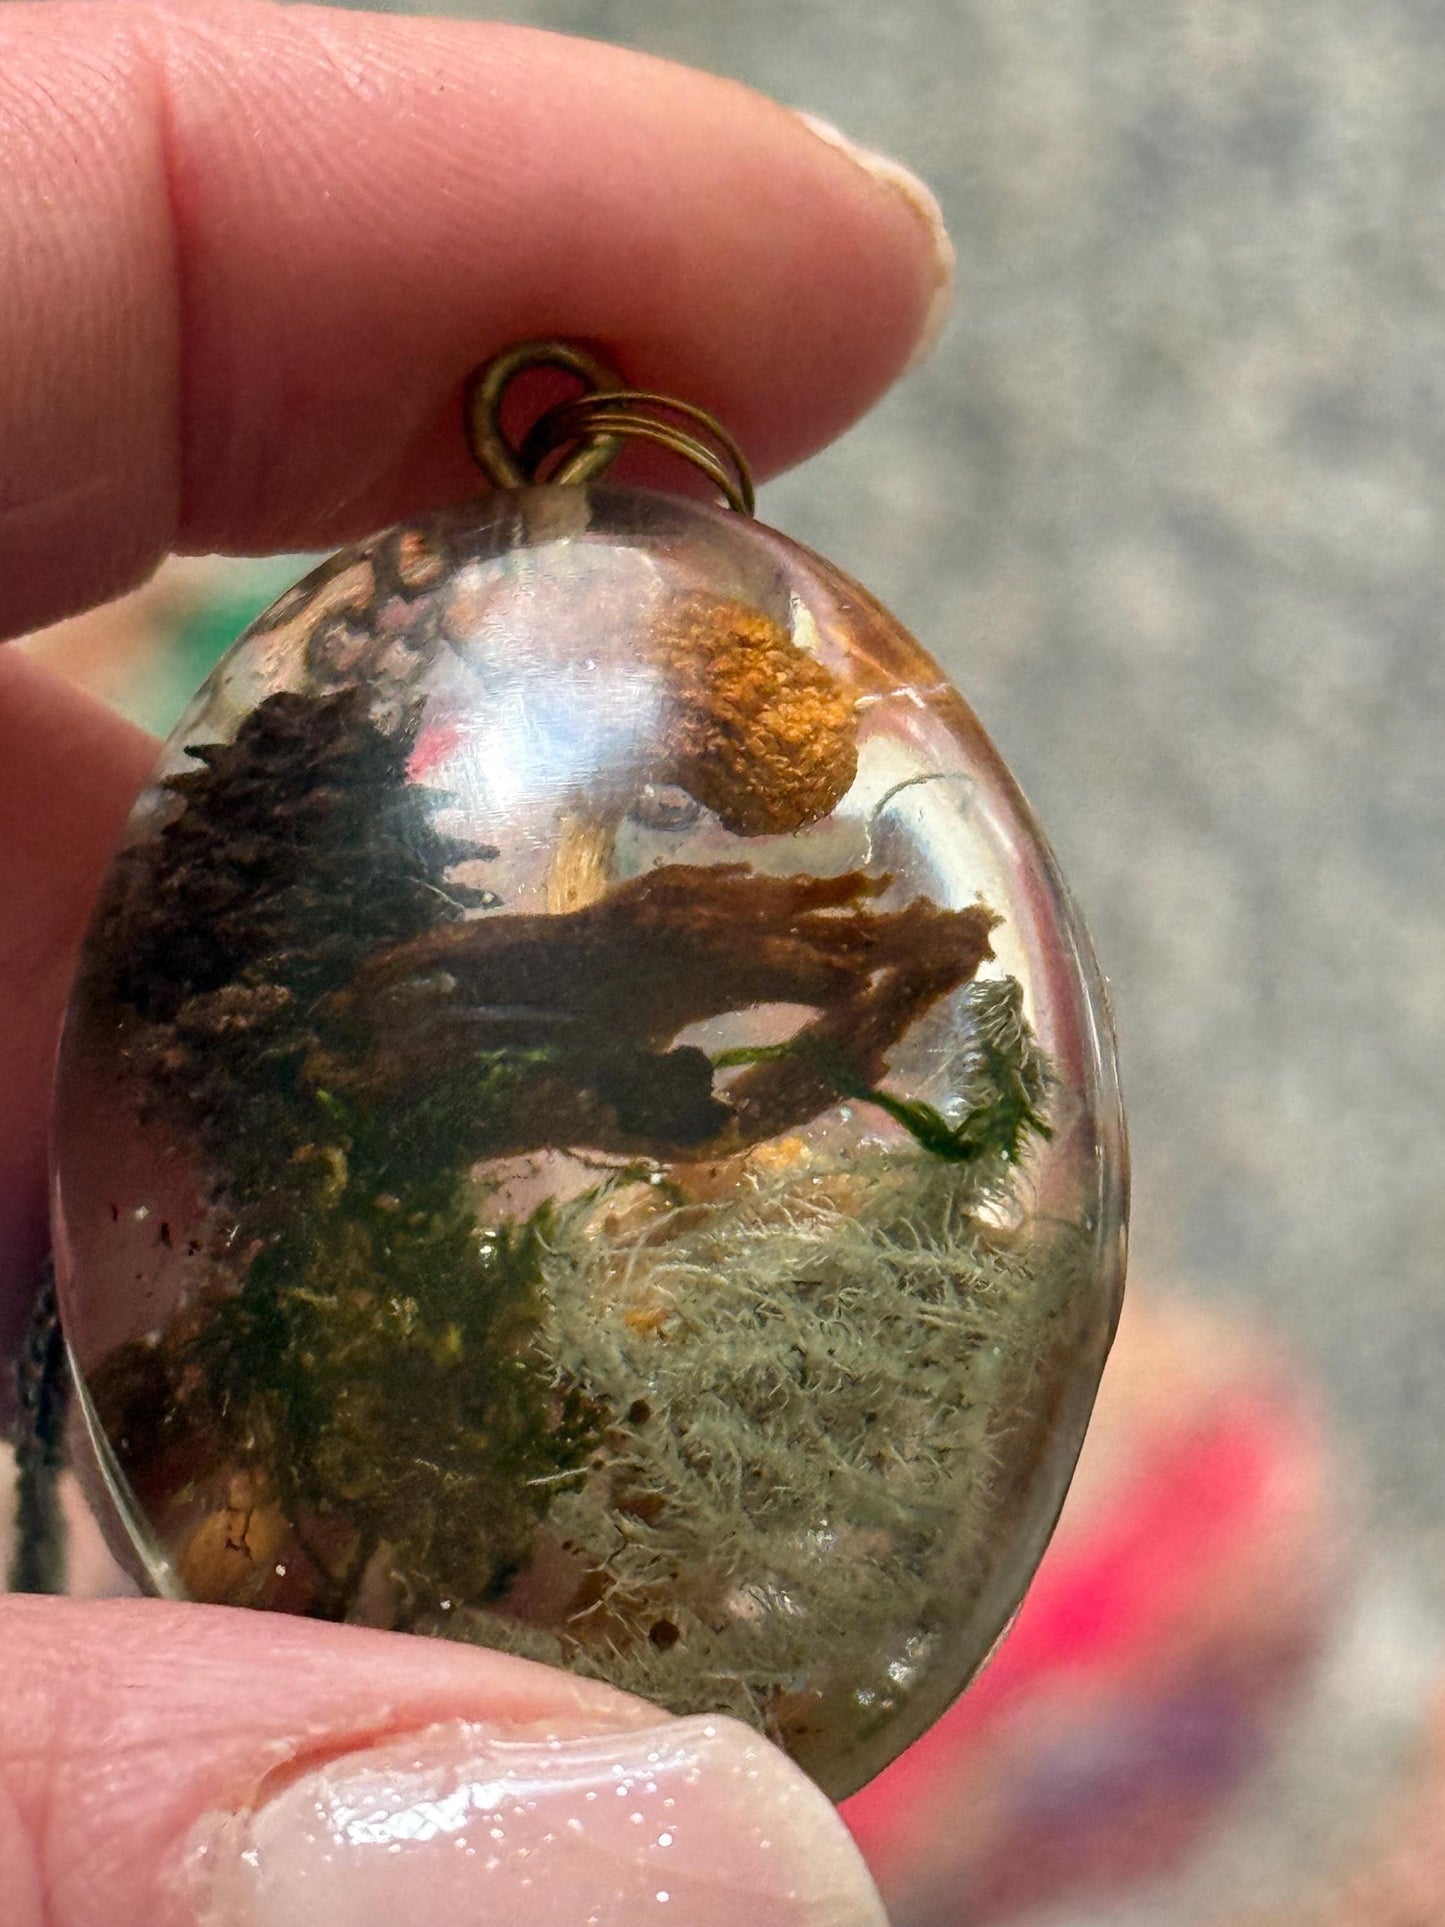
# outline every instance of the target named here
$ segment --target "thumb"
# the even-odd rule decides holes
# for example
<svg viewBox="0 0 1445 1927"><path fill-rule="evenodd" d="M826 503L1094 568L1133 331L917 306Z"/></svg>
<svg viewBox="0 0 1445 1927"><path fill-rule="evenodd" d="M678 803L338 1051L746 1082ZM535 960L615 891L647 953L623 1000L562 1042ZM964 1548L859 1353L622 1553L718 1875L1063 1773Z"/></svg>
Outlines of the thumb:
<svg viewBox="0 0 1445 1927"><path fill-rule="evenodd" d="M768 1743L729 1719L672 1718L611 1690L525 1661L450 1644L224 1609L146 1601L82 1602L0 1599L4 1692L0 1705L0 1927L484 1927L887 1927L858 1853L824 1795Z"/></svg>

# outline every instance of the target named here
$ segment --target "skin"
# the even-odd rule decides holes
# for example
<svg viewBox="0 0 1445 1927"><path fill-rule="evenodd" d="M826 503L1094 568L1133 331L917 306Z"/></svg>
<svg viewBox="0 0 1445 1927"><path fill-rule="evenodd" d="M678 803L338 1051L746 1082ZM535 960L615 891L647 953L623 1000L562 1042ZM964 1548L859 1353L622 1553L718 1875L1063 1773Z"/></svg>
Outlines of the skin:
<svg viewBox="0 0 1445 1927"><path fill-rule="evenodd" d="M541 333L593 341L635 382L686 395L719 412L765 474L815 450L862 412L903 368L937 291L938 263L917 211L782 109L738 86L615 50L506 28L230 4L188 7L8 5L0 18L0 639L82 609L138 583L169 550L258 552L326 546L477 488L456 424L466 374L503 345ZM0 1884L6 1927L122 1927L171 1919L160 1870L200 1813L245 1800L267 1770L450 1718L630 1725L656 1716L612 1694L497 1655L193 1606L0 1600ZM0 1342L7 1352L25 1313L44 1239L44 1129L50 1061L75 952L108 851L154 754L151 740L13 651L0 654Z"/></svg>

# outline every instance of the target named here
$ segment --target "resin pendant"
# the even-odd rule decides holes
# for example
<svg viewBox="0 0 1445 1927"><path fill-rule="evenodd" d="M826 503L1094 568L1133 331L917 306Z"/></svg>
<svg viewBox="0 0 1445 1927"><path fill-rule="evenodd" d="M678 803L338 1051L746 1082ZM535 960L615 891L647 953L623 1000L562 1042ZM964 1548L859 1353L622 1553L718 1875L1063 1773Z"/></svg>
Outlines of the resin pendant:
<svg viewBox="0 0 1445 1927"><path fill-rule="evenodd" d="M579 1669L681 1711L717 1710L763 1727L835 1797L856 1788L926 1728L977 1669L1018 1603L1062 1503L1114 1325L1122 1279L1124 1145L1107 1024L1089 951L1044 844L973 715L920 648L856 584L748 516L676 496L571 482L508 489L339 553L241 637L170 738L101 895L69 1016L58 1079L54 1239L63 1320L87 1431L132 1568L157 1592L447 1635ZM583 448L630 433L617 400Z"/></svg>

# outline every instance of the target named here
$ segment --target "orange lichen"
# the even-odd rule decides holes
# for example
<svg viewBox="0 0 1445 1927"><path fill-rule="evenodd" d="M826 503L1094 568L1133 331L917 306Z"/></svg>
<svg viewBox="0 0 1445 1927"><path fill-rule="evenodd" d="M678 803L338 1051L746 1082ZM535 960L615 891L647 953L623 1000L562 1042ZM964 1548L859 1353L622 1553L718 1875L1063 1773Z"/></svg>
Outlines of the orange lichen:
<svg viewBox="0 0 1445 1927"><path fill-rule="evenodd" d="M670 703L662 752L668 777L718 816L728 831L745 836L794 833L830 813L850 788L857 768L855 702L835 675L794 641L779 624L754 607L697 595L682 603L648 645L665 673Z"/></svg>

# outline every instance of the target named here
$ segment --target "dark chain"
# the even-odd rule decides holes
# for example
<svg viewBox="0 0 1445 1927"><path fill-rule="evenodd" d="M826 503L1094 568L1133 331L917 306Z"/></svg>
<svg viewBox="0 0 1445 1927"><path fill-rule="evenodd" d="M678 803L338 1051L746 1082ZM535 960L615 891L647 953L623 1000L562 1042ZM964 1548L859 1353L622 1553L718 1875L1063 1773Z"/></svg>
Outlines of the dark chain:
<svg viewBox="0 0 1445 1927"><path fill-rule="evenodd" d="M17 1367L19 1414L16 1436L16 1496L15 1545L9 1589L21 1593L62 1593L65 1589L66 1550L64 1525L59 1499L59 1479L69 1387L57 1307L53 1268L47 1264L44 1282L36 1302Z"/></svg>

